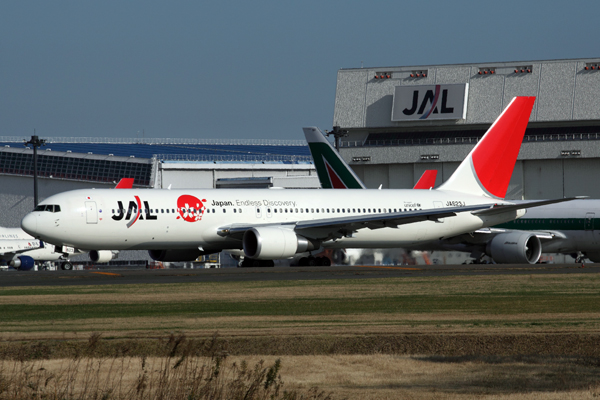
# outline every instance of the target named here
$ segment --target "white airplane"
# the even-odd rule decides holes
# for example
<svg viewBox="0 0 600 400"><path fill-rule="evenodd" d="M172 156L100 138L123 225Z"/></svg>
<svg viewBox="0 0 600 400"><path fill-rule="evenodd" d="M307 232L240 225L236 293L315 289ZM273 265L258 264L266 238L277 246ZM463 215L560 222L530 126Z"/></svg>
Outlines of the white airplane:
<svg viewBox="0 0 600 400"><path fill-rule="evenodd" d="M113 250L147 249L153 259L161 261L192 261L200 255L226 250L243 251L249 265L272 265L274 259L282 259L323 248L367 248L410 247L513 220L523 215L526 208L570 200L562 199L515 204L503 201L535 99L531 97L515 97L446 183L436 190L331 190L199 189L179 190L129 189L85 189L66 192L49 197L22 219L21 227L33 236L48 242L92 251L101 260ZM60 212L47 212L51 207L60 207Z"/></svg>
<svg viewBox="0 0 600 400"><path fill-rule="evenodd" d="M591 261L600 262L600 223L597 219L600 215L600 200L584 199L565 203L553 204L529 209L524 217L492 227L486 228L452 237L446 237L427 243L422 243L409 250L438 250L467 252L478 261L487 255L498 263L538 263L542 253L558 253L571 255L578 262L587 257ZM320 131L316 128L305 128L304 132L313 158L322 187L339 189L350 188L366 188L362 182ZM427 188L435 185L435 176L430 174L437 171L426 171L415 187ZM351 263L361 256L360 249L343 252L339 257ZM427 175L428 183L421 183Z"/></svg>
<svg viewBox="0 0 600 400"><path fill-rule="evenodd" d="M45 244L41 240L35 239L19 228L8 228L0 227L0 266L9 266L21 270L32 270L35 266L36 262L55 261L63 261L61 265L62 269L72 269L72 264L68 261L68 257L82 253L75 249L61 246L58 250L54 245Z"/></svg>

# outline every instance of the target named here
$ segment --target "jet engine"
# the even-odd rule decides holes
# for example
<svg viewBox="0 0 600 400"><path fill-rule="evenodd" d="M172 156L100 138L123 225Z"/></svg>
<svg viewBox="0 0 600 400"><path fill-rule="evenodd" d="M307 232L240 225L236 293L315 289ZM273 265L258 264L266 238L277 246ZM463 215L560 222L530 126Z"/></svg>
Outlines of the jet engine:
<svg viewBox="0 0 600 400"><path fill-rule="evenodd" d="M29 256L20 256L13 258L9 263L10 266L20 270L25 271L33 269L35 265L35 262L33 258Z"/></svg>
<svg viewBox="0 0 600 400"><path fill-rule="evenodd" d="M97 250L93 250L89 252L89 256L92 262L97 263L106 263L110 261L114 258L114 254L113 251L107 250L103 250L95 251Z"/></svg>
<svg viewBox="0 0 600 400"><path fill-rule="evenodd" d="M534 264L538 262L541 255L542 249L541 243L539 239L535 234L523 232L511 232L496 235L493 239L488 242L486 248L486 253L497 263L518 263L523 264L525 263Z"/></svg>
<svg viewBox="0 0 600 400"><path fill-rule="evenodd" d="M219 251L202 251L197 248L190 249L184 249L162 250L148 250L149 255L152 259L156 261L167 262L179 262L192 261L196 260L199 256L214 253Z"/></svg>
<svg viewBox="0 0 600 400"><path fill-rule="evenodd" d="M245 256L253 259L262 260L272 260L292 257L297 253L311 251L319 248L319 243L297 235L293 230L275 227L260 227L250 229L244 233L243 242L243 248Z"/></svg>

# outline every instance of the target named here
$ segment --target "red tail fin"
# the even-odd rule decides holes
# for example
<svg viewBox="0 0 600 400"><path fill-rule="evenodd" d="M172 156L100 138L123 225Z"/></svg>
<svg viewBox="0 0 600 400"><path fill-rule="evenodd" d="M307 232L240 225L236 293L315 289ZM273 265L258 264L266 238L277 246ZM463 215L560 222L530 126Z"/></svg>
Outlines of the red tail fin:
<svg viewBox="0 0 600 400"><path fill-rule="evenodd" d="M517 157L536 97L516 97L502 115L492 126L472 154L473 165L478 178L484 188L494 196L504 198L514 169L514 161Z"/></svg>
<svg viewBox="0 0 600 400"><path fill-rule="evenodd" d="M415 184L414 189L430 189L434 187L435 185L438 170L426 170L422 175L417 183Z"/></svg>
<svg viewBox="0 0 600 400"><path fill-rule="evenodd" d="M439 189L457 191L479 195L485 195L500 198L504 198L506 194L529 118L535 101L535 97L515 97L502 113L467 157L459 166L452 176Z"/></svg>
<svg viewBox="0 0 600 400"><path fill-rule="evenodd" d="M118 183L115 188L116 189L131 189L133 185L134 179L135 178L122 178Z"/></svg>

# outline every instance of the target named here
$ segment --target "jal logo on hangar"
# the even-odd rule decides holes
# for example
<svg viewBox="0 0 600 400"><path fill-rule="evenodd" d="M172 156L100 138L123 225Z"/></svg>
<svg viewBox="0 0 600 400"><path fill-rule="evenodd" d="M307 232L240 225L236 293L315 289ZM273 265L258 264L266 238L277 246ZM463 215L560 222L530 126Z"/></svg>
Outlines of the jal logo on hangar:
<svg viewBox="0 0 600 400"><path fill-rule="evenodd" d="M392 121L420 120L447 119L465 119L468 89L468 83L463 84L435 85L403 86L396 86L394 92L392 110Z"/></svg>

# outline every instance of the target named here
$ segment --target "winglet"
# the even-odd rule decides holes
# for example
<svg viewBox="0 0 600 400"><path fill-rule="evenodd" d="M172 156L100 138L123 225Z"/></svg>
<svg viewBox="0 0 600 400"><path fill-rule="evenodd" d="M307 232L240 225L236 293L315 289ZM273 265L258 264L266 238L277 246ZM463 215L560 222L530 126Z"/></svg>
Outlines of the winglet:
<svg viewBox="0 0 600 400"><path fill-rule="evenodd" d="M339 154L327 140L318 127L305 127L303 130L311 152L322 188L337 188L362 189L366 188L359 178L349 166L344 161Z"/></svg>
<svg viewBox="0 0 600 400"><path fill-rule="evenodd" d="M536 97L515 97L489 129L479 142L460 165L451 177L444 184L439 187L440 190L449 190L478 195L483 195L495 198L504 198L506 194L523 138Z"/></svg>
<svg viewBox="0 0 600 400"><path fill-rule="evenodd" d="M115 187L115 189L131 189L133 185L134 181L134 178L122 178Z"/></svg>
<svg viewBox="0 0 600 400"><path fill-rule="evenodd" d="M425 170L422 175L416 184L415 183L414 189L430 189L434 187L435 185L438 170Z"/></svg>

